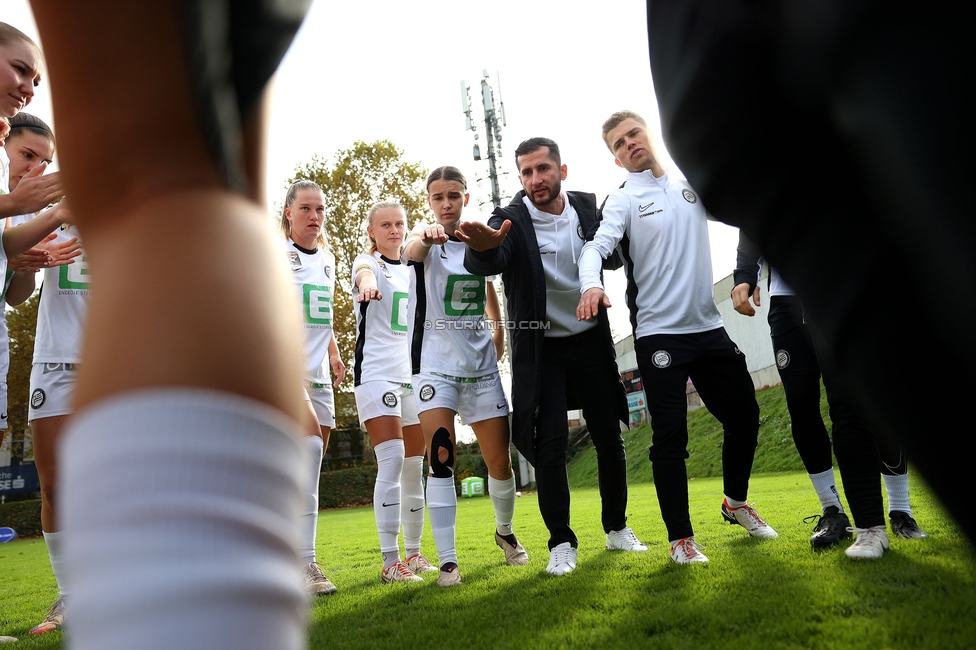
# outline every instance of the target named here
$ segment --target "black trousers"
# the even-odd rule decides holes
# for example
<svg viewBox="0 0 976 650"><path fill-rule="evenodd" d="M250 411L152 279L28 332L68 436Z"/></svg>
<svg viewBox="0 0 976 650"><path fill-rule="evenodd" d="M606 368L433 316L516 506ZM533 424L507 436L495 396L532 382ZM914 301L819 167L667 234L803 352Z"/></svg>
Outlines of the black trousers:
<svg viewBox="0 0 976 650"><path fill-rule="evenodd" d="M653 433L649 456L653 466L654 481L663 518L671 541L693 535L688 509L688 488L685 461L689 456L687 449L688 438L686 384L690 377L706 406L724 427L724 439L722 452L724 491L726 496L742 501L746 500L759 429L759 409L755 396L755 389L748 371L745 358L722 327L708 332L675 335L661 334L637 338L635 345L638 363L647 398Z"/></svg>
<svg viewBox="0 0 976 650"><path fill-rule="evenodd" d="M625 448L621 434L618 406L623 387L616 366L607 356L604 342L597 327L577 335L568 337L546 337L543 345L540 376L541 387L536 425L536 458L535 469L540 511L550 534L549 549L566 541L577 547L577 538L570 525L570 496L566 465L568 438L567 410L570 404L580 407L597 454L600 493L602 502L602 522L605 532L625 528L628 492Z"/></svg>
<svg viewBox="0 0 976 650"><path fill-rule="evenodd" d="M778 367L784 386L791 418L794 442L809 473L828 470L832 462L830 442L819 411L820 401L819 379L821 373L814 340L805 322L802 304L796 296L778 296L770 298L769 322ZM824 376L832 424L833 446L845 492L855 524L862 528L884 524L883 502L878 471L888 475L907 473L907 463L898 446L878 439L861 414L849 391L844 390L840 381L828 371Z"/></svg>
<svg viewBox="0 0 976 650"><path fill-rule="evenodd" d="M820 408L820 368L812 338L804 319L802 303L794 296L774 296L769 299L768 321L778 371L783 385L791 421L791 431L796 448L808 473L816 474L829 470L833 465L830 437L822 418Z"/></svg>

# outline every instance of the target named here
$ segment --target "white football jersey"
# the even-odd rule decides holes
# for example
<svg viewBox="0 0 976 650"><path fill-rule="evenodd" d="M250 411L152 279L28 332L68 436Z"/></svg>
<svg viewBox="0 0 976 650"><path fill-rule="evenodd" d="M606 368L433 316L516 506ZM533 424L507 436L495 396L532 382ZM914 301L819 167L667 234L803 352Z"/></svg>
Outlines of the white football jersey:
<svg viewBox="0 0 976 650"><path fill-rule="evenodd" d="M592 241L585 243L579 262L582 291L594 286L602 286L599 279L600 263L620 245L628 280L628 305L636 338L658 334L683 334L709 331L723 326L713 295L712 272L706 212L698 196L685 180L672 178L667 174L655 179L651 171L628 174L625 186L610 193L604 205L600 225Z"/></svg>
<svg viewBox="0 0 976 650"><path fill-rule="evenodd" d="M9 337L6 322L6 303L0 299L0 384L6 381L6 376L9 369ZM6 271L4 279L4 295L12 276L12 272Z"/></svg>
<svg viewBox="0 0 976 650"><path fill-rule="evenodd" d="M37 321L33 363L79 363L82 335L86 319L90 292L90 279L86 256L83 251L82 256L76 257L73 264L44 269ZM79 236L76 226L62 226L57 232L56 244Z"/></svg>
<svg viewBox="0 0 976 650"><path fill-rule="evenodd" d="M408 268L398 260L391 260L375 252L371 255L362 254L355 258L352 269L352 287L357 275L365 270L371 271L376 279L376 285L383 298L365 303L354 303L357 330L354 369L354 385L359 386L362 382L382 380L397 383L410 383L410 366L408 350L408 300L410 280Z"/></svg>
<svg viewBox="0 0 976 650"><path fill-rule="evenodd" d="M305 336L304 343L304 372L306 381L316 383L330 383L329 362L329 345L333 336L333 319L335 276L335 256L327 250L319 249L310 254L299 248L289 238L285 243L285 249L293 276L293 281L302 304Z"/></svg>
<svg viewBox="0 0 976 650"><path fill-rule="evenodd" d="M6 323L6 308L5 299L6 293L13 275L13 271L5 270L3 277L4 280L2 290L0 293L0 384L4 383L9 369L9 340L8 331ZM30 220L35 215L22 215L8 218L5 227L12 227ZM4 227L0 225L0 230ZM2 251L2 246L0 246L0 251Z"/></svg>
<svg viewBox="0 0 976 650"><path fill-rule="evenodd" d="M492 339L490 325L485 316L487 282L485 277L470 274L463 266L466 244L452 238L444 244L433 246L424 262L410 262L409 333L412 374L437 373L454 377L472 378L485 376L497 370L496 352Z"/></svg>
<svg viewBox="0 0 976 650"><path fill-rule="evenodd" d="M0 145L0 194L5 194L9 192L9 159L4 148Z"/></svg>

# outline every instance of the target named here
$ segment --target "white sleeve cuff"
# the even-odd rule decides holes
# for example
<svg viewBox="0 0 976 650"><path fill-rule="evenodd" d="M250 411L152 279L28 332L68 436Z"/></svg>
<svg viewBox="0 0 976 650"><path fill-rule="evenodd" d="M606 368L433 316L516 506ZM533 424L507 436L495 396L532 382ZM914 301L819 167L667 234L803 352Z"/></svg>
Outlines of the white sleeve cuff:
<svg viewBox="0 0 976 650"><path fill-rule="evenodd" d="M598 248L591 242L587 242L582 249L578 263L579 269L580 285L581 293L593 287L603 288L603 284L600 277L603 259Z"/></svg>

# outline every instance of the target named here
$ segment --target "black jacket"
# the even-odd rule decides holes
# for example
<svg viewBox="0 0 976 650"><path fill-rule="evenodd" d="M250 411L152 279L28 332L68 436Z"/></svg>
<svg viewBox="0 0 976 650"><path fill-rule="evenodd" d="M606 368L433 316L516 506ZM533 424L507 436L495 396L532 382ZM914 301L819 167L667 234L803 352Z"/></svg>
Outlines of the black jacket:
<svg viewBox="0 0 976 650"><path fill-rule="evenodd" d="M512 361L513 441L520 452L532 463L535 458L535 417L541 387L539 373L544 332L540 324L546 322L546 280L534 228L527 208L522 201L525 192L519 192L508 206L495 208L487 224L498 230L506 218L512 222L511 229L499 247L480 252L467 248L464 263L468 271L480 275L501 275L507 300L507 325L511 343ZM579 217L582 238L591 240L600 224L595 194L567 192L569 200ZM615 363L615 352L606 309L601 306L598 318L598 327L604 335L608 363ZM628 418L626 397L621 386L619 402L620 418L625 423ZM569 409L580 408L578 404L568 404Z"/></svg>
<svg viewBox="0 0 976 650"><path fill-rule="evenodd" d="M734 286L745 283L749 285L750 295L755 290L760 270L761 251L740 229L737 250L736 267L733 274Z"/></svg>

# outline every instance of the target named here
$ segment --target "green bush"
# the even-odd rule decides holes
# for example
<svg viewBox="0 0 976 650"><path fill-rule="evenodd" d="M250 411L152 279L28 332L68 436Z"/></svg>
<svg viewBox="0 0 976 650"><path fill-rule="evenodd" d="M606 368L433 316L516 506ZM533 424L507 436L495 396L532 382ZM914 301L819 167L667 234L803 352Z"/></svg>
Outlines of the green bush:
<svg viewBox="0 0 976 650"><path fill-rule="evenodd" d="M324 472L320 475L319 490L319 509L331 509L369 505L372 503L373 491L376 475L376 465L367 464L340 470Z"/></svg>
<svg viewBox="0 0 976 650"><path fill-rule="evenodd" d="M42 533L40 517L41 501L37 499L28 501L17 501L0 504L0 527L9 527L15 529L19 538L29 538L40 537Z"/></svg>

